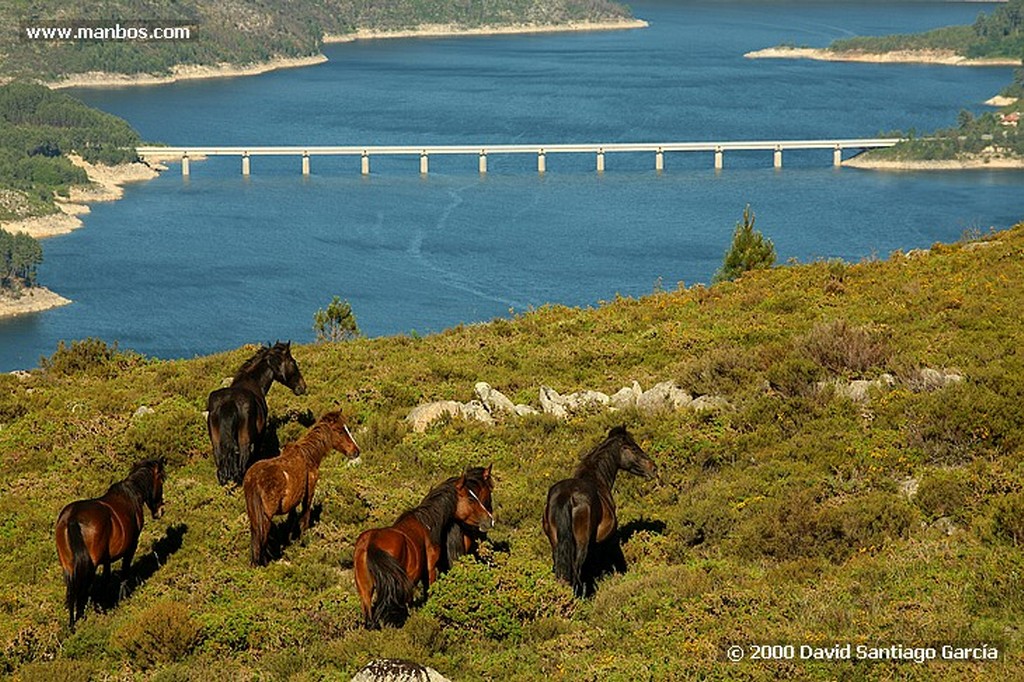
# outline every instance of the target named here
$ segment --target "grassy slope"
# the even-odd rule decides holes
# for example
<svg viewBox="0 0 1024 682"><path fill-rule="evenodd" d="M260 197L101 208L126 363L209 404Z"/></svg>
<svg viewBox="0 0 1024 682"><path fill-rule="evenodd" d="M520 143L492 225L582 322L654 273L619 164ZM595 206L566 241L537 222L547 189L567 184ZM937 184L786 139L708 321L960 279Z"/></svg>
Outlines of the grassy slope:
<svg viewBox="0 0 1024 682"><path fill-rule="evenodd" d="M672 679L704 675L703 679L977 679L1024 674L1020 615L1024 607L1024 522L1024 379L1019 312L1024 304L1024 224L980 247L936 246L931 252L851 265L823 263L758 272L734 283L611 302L591 311L551 308L419 339L398 337L295 349L311 392L298 398L277 387L269 395L273 414L343 405L360 425L362 465L348 469L337 454L326 461L318 491L323 513L302 544L287 548L284 559L258 571L247 566L248 531L241 496L216 486L201 414L206 396L252 349L186 361L160 362L120 356L67 375L36 373L29 380L0 376L0 671L24 680L79 679L85 671L109 678L205 679L214 665L224 679L344 679L374 655L406 657L430 664L454 679ZM500 478L495 497L499 522L489 566L466 561L436 583L429 600L401 631L363 632L351 572L342 566L360 529L391 521L436 482L465 466L489 462ZM72 637L63 627L62 584L50 530L60 508L72 499L99 494L137 459L155 453L169 456L168 512L144 530L138 559L153 566L149 549L157 539L184 531L182 544L120 608L88 615ZM549 553L538 522L546 491L610 425L626 422L661 468L663 481L652 487L624 475L616 487L621 521L634 530L624 547L631 571L602 581L596 599L578 604L550 576ZM469 399L474 381L484 379L520 401L536 402L536 387L617 389L636 378L645 386L668 377L700 392L724 393L737 409L724 415L597 415L562 423L538 416L495 427L450 422L419 435L406 432L400 418L411 406L430 399ZM853 664L832 662L726 663L721 652L728 643L749 642L929 645L946 642L1000 645L1003 663ZM968 377L963 384L929 393L897 388L860 405L808 389L812 381L835 375L875 375L884 368L905 376L918 366L955 368ZM910 476L920 484L912 501L898 490ZM279 430L284 443L303 431L291 422ZM825 329L839 330L848 325L831 352ZM141 404L156 408L152 415L131 416Z"/></svg>

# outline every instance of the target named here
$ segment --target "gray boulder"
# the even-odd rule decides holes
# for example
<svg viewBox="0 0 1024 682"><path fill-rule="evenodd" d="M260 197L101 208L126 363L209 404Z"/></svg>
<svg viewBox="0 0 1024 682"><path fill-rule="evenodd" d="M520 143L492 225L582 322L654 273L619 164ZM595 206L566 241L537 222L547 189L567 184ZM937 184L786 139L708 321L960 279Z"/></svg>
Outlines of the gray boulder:
<svg viewBox="0 0 1024 682"><path fill-rule="evenodd" d="M414 662L398 659L375 659L359 670L351 680L351 682L450 682L447 678L431 668Z"/></svg>
<svg viewBox="0 0 1024 682"><path fill-rule="evenodd" d="M542 412L556 417L562 419L568 418L568 413L564 404L564 398L554 389L547 386L541 386L539 393L539 399Z"/></svg>
<svg viewBox="0 0 1024 682"><path fill-rule="evenodd" d="M673 381L666 381L657 384L642 394L637 401L637 409L644 412L653 412L677 410L690 405L693 401L692 395L680 387Z"/></svg>
<svg viewBox="0 0 1024 682"><path fill-rule="evenodd" d="M474 400L460 405L460 414L464 419L478 421L490 424L494 424L494 419L484 404L478 400Z"/></svg>
<svg viewBox="0 0 1024 682"><path fill-rule="evenodd" d="M637 381L634 381L630 387L624 387L610 397L611 407L615 409L625 409L637 407L638 402L643 393L641 386Z"/></svg>
<svg viewBox="0 0 1024 682"><path fill-rule="evenodd" d="M576 392L564 397L563 405L568 412L572 414L580 414L599 411L602 411L610 405L610 396L601 392L590 390Z"/></svg>
<svg viewBox="0 0 1024 682"><path fill-rule="evenodd" d="M413 431L419 433L424 432L431 423L444 416L456 417L462 415L462 405L455 401L448 400L429 403L415 407L406 417L406 421L410 424Z"/></svg>
<svg viewBox="0 0 1024 682"><path fill-rule="evenodd" d="M477 397L486 408L491 415L496 416L512 415L517 413L516 406L512 401L499 391L493 388L487 383L483 381L476 383L474 390Z"/></svg>
<svg viewBox="0 0 1024 682"><path fill-rule="evenodd" d="M700 396L690 401L687 407L697 412L725 411L731 408L730 403L723 397L709 394Z"/></svg>

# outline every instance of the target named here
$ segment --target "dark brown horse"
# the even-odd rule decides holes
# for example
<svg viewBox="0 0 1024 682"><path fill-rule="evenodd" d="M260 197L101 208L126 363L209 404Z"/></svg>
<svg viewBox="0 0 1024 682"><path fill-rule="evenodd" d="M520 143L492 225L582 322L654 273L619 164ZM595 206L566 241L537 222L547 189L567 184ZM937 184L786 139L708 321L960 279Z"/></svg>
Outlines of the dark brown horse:
<svg viewBox="0 0 1024 682"><path fill-rule="evenodd" d="M399 625L405 618L417 584L422 584L424 600L429 587L436 579L447 528L453 521L483 530L493 527L494 519L490 509L490 486L471 482L465 474L457 478L451 478L434 487L418 506L402 514L391 527L366 530L357 538L354 554L354 573L366 628L377 628L384 622Z"/></svg>
<svg viewBox="0 0 1024 682"><path fill-rule="evenodd" d="M358 457L360 450L339 411L326 414L297 441L285 446L279 456L255 462L245 475L243 487L251 533L251 564L264 566L267 562L267 543L273 515L289 514L288 525L295 538L308 528L312 502L322 460L332 450L342 451L351 458ZM302 510L297 529L295 527L295 513L301 502Z"/></svg>
<svg viewBox="0 0 1024 682"><path fill-rule="evenodd" d="M569 583L577 596L585 596L593 590L593 583L601 566L589 571L583 570L589 554L598 550L602 556L610 556L613 570L625 571L625 564L617 532L617 520L612 490L618 471L622 470L650 479L656 477L656 466L622 425L610 430L606 439L582 457L571 478L559 481L550 488L543 518L543 528L552 548L553 570L558 578Z"/></svg>
<svg viewBox="0 0 1024 682"><path fill-rule="evenodd" d="M306 393L306 385L297 364L290 353L290 343L277 342L274 346L262 348L241 366L229 387L214 390L208 397L208 427L219 484L224 485L230 482L240 485L248 468L261 454L262 443L268 415L266 396L275 380L281 383L298 395Z"/></svg>
<svg viewBox="0 0 1024 682"><path fill-rule="evenodd" d="M134 466L126 479L112 485L102 497L74 502L64 507L58 517L55 528L58 557L63 569L66 588L66 605L69 612L69 626L74 631L75 621L83 615L97 567L103 564L105 581L109 581L111 563L122 558L121 579L122 587L127 585L132 560L137 547L144 520L144 509L148 506L154 518L159 518L163 511L163 484L165 477L165 464L163 458L141 462Z"/></svg>

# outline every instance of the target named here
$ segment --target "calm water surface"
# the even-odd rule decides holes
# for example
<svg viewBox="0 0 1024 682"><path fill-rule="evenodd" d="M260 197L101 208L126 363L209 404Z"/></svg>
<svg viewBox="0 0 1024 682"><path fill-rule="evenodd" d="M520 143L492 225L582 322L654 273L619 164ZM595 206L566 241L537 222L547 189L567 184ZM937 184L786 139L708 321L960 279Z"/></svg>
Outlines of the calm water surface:
<svg viewBox="0 0 1024 682"><path fill-rule="evenodd" d="M1024 173L1005 172L879 174L831 167L831 151L785 153L785 169L774 171L769 152L726 154L724 172L714 173L710 154L666 156L666 172L655 174L651 155L607 155L604 175L593 173L593 157L548 156L548 174L537 176L534 157L490 157L487 177L477 175L475 157L432 158L430 176L418 176L418 159L374 158L372 176L360 178L357 158L313 158L313 176L302 179L298 159L253 158L251 179L241 178L236 158L194 163L191 181L183 181L176 166L155 181L129 187L122 201L95 205L82 230L46 241L41 281L75 303L62 309L0 323L0 371L33 366L61 340L95 336L156 357L186 357L272 339L312 340L311 314L336 294L350 300L363 331L371 335L433 331L551 302L578 305L651 291L656 282L707 281L718 266L746 202L754 206L758 227L774 240L781 260L838 257L854 260L957 238L967 229L1009 226L1024 217ZM473 144L477 143L725 140L871 136L890 129L928 130L952 124L961 108L984 111L982 102L1010 81L1011 69L849 64L743 59L743 52L784 42L822 46L841 36L915 31L970 21L986 6L973 3L645 3L631 5L652 26L645 30L603 33L395 40L328 46L328 64L259 76L142 88L74 91L85 102L127 118L147 139L182 145Z"/></svg>

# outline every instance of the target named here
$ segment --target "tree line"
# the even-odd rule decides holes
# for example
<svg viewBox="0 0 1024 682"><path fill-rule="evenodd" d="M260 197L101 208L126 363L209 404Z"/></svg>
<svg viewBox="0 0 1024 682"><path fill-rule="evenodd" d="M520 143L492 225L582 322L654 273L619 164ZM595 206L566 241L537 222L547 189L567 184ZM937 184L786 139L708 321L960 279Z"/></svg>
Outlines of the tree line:
<svg viewBox="0 0 1024 682"><path fill-rule="evenodd" d="M0 228L0 290L16 291L22 288L36 286L36 267L43 262L42 250L37 240L25 233L21 232L14 234Z"/></svg>

